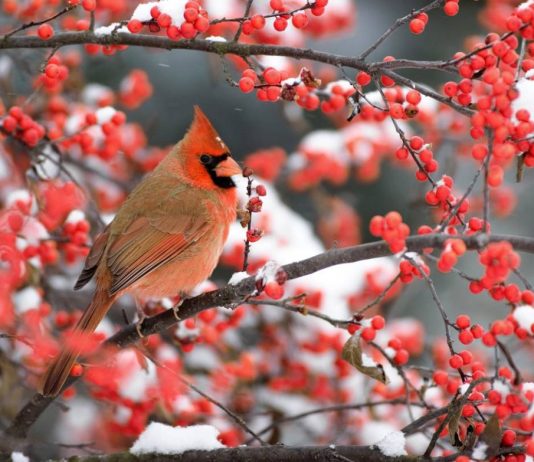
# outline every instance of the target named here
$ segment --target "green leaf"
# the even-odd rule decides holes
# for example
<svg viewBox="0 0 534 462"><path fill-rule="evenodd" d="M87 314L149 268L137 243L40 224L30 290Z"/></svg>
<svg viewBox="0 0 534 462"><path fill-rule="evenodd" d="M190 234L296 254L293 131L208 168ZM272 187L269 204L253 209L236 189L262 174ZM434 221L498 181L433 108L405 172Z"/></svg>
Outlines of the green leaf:
<svg viewBox="0 0 534 462"><path fill-rule="evenodd" d="M360 341L360 334L357 332L348 339L343 348L342 354L342 358L353 366L365 375L381 382L385 384L390 383L385 373L382 365L375 362L368 356L362 352Z"/></svg>

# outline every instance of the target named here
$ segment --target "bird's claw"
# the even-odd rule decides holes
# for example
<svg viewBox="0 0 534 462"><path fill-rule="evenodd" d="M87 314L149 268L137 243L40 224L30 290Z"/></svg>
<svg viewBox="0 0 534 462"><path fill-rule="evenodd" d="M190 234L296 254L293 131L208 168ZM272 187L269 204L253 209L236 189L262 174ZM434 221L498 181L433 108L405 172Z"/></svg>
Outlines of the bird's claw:
<svg viewBox="0 0 534 462"><path fill-rule="evenodd" d="M177 321L181 321L182 319L178 316L178 312L180 307L183 303L185 299L185 298L182 297L178 303L171 308L175 317Z"/></svg>
<svg viewBox="0 0 534 462"><path fill-rule="evenodd" d="M142 325L144 321L146 316L144 316L138 320L135 325L137 333L139 337L139 338L143 339L145 336L142 332Z"/></svg>

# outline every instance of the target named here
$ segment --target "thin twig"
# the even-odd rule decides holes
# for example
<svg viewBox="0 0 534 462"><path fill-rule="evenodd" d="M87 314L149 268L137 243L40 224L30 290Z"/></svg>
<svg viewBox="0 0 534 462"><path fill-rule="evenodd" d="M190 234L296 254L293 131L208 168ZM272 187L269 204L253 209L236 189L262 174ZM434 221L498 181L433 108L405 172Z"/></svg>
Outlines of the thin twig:
<svg viewBox="0 0 534 462"><path fill-rule="evenodd" d="M358 56L360 59L364 59L375 50L401 26L409 22L413 18L422 13L428 12L441 6L444 2L444 0L435 0L429 4L419 9L413 11L407 15L403 17L396 19L394 23L370 46Z"/></svg>
<svg viewBox="0 0 534 462"><path fill-rule="evenodd" d="M356 316L360 316L364 314L368 310L378 304L382 301L389 291L397 282L400 278L401 274L400 271L389 283L381 292L377 297L366 305L355 312Z"/></svg>
<svg viewBox="0 0 534 462"><path fill-rule="evenodd" d="M522 376L520 370L515 362L513 357L505 344L498 340L497 341L497 345L502 353L503 353L508 363L514 372L515 378L514 376L513 384L517 386L522 382Z"/></svg>
<svg viewBox="0 0 534 462"><path fill-rule="evenodd" d="M158 367L164 369L172 374L181 382L189 388L219 408L224 412L242 428L246 432L251 435L253 439L259 442L262 446L268 444L261 439L259 435L250 428L243 419L228 408L223 404L203 391L181 375L164 364L161 363L157 360L144 349L140 352Z"/></svg>
<svg viewBox="0 0 534 462"><path fill-rule="evenodd" d="M37 21L33 21L21 25L10 32L5 34L0 40L6 40L15 34L19 32L35 26L38 26L50 22L59 17L69 12L77 7L79 5L70 5L66 7L62 10L50 17L43 20Z"/></svg>
<svg viewBox="0 0 534 462"><path fill-rule="evenodd" d="M489 154L484 161L479 167L473 177L471 182L463 195L457 202L453 208L444 218L438 229L439 232L443 232L453 218L458 212L460 208L465 201L470 195L474 188L482 172L487 169L487 165L489 161Z"/></svg>
<svg viewBox="0 0 534 462"><path fill-rule="evenodd" d="M258 306L265 305L272 306L284 309L284 310L321 319L338 328L345 328L355 323L353 319L345 320L339 319L335 319L314 309L309 308L302 304L294 305L293 303L297 300L304 298L306 294L301 294L294 297L287 298L287 299L278 301L272 300L264 300L250 299L245 302L248 304Z"/></svg>
<svg viewBox="0 0 534 462"><path fill-rule="evenodd" d="M270 424L256 433L260 436L266 433L284 423L300 420L313 415L321 414L331 412L335 412L351 410L362 410L384 405L406 405L405 400L400 398L395 399L356 404L344 404L321 407L304 412L278 418ZM416 406L422 406L422 403L411 403ZM245 444L248 444L253 440L245 441Z"/></svg>
<svg viewBox="0 0 534 462"><path fill-rule="evenodd" d="M526 278L518 268L514 268L513 270L512 268L513 273L519 278L525 287L527 289L533 291L534 289L534 288L527 278Z"/></svg>
<svg viewBox="0 0 534 462"><path fill-rule="evenodd" d="M239 24L238 29L233 39L234 42L238 42L242 32L243 26L243 22L245 21L239 21ZM254 0L247 0L247 3L244 14L244 17L248 17Z"/></svg>

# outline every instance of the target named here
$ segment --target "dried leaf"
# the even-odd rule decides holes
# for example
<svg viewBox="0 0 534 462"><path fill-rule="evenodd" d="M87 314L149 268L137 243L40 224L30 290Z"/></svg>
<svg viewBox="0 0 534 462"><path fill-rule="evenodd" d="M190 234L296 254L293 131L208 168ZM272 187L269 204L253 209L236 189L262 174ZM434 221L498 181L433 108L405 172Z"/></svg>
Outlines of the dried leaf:
<svg viewBox="0 0 534 462"><path fill-rule="evenodd" d="M448 430L450 442L453 446L458 447L462 445L461 439L459 437L459 431L458 433L459 423L462 412L462 405L458 402L460 401L456 400L451 403L449 413L449 417Z"/></svg>
<svg viewBox="0 0 534 462"><path fill-rule="evenodd" d="M478 444L483 443L487 445L486 451L486 455L488 459L492 458L494 456L498 453L500 447L502 436L502 432L497 415L493 414L487 422L485 426L484 430L480 436Z"/></svg>
<svg viewBox="0 0 534 462"><path fill-rule="evenodd" d="M6 419L10 420L14 418L23 403L24 395L24 388L20 386L20 377L14 364L7 358L3 352L0 352L0 414Z"/></svg>
<svg viewBox="0 0 534 462"><path fill-rule="evenodd" d="M247 227L250 221L251 217L251 215L249 211L242 209L237 209L237 217L242 227L245 228Z"/></svg>
<svg viewBox="0 0 534 462"><path fill-rule="evenodd" d="M310 70L305 67L301 69L300 74L299 76L302 82L308 87L315 88L319 88L321 84L321 80L316 78L315 78Z"/></svg>
<svg viewBox="0 0 534 462"><path fill-rule="evenodd" d="M359 333L357 332L348 339L343 348L342 355L343 359L348 362L365 375L386 384L389 382L387 377L381 364L376 363L368 356L362 352Z"/></svg>
<svg viewBox="0 0 534 462"><path fill-rule="evenodd" d="M462 450L472 450L476 442L477 437L474 428L475 427L471 424L467 426L466 432L466 436L463 443L463 446Z"/></svg>

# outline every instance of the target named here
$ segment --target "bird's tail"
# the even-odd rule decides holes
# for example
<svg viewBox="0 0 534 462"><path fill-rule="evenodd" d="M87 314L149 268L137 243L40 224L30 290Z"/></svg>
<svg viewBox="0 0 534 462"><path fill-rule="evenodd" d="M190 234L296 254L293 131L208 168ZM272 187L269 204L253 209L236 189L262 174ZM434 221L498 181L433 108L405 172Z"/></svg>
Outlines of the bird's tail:
<svg viewBox="0 0 534 462"><path fill-rule="evenodd" d="M65 347L49 366L41 382L41 393L45 396L55 396L59 394L68 378L72 367L80 354L81 350L70 344L69 347ZM92 300L75 327L74 332L85 336L93 333L96 328L105 315L112 304L115 297L108 295L108 290L97 290L94 295Z"/></svg>

